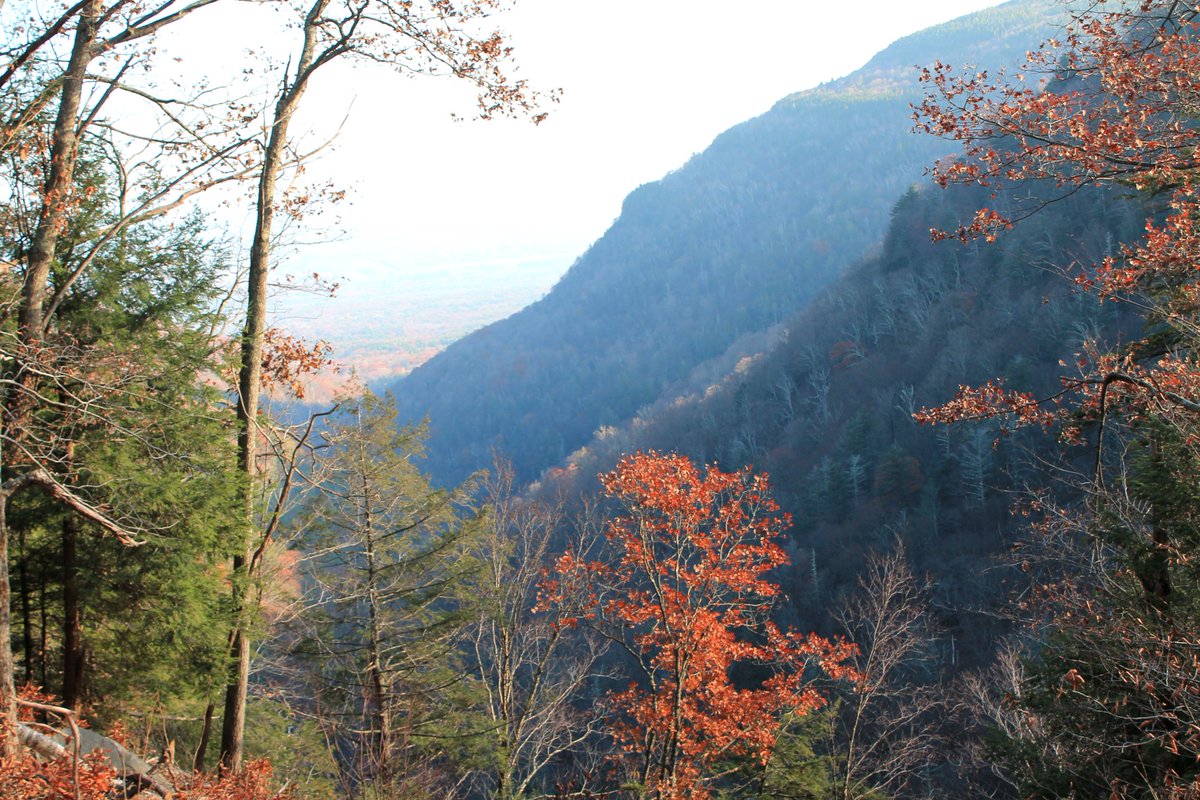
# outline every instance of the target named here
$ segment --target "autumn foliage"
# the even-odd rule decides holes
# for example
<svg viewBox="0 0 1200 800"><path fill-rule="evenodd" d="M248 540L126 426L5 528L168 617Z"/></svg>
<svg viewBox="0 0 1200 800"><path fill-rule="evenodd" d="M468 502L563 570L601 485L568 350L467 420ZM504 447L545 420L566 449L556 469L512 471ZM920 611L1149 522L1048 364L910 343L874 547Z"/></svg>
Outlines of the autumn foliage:
<svg viewBox="0 0 1200 800"><path fill-rule="evenodd" d="M1195 479L1200 463L1200 275L1200 198L1197 114L1200 110L1200 21L1194 4L1147 0L1124 4L1097 3L1077 14L1062 36L1034 52L1024 75L964 73L939 63L921 76L932 91L916 115L923 130L961 142L963 157L937 164L934 178L944 186L960 183L988 186L998 207L979 209L972 220L951 231L933 230L934 238L991 239L1047 202L1046 186L1064 195L1084 186L1119 185L1153 199L1158 207L1139 240L1120 245L1097 263L1071 266L1073 285L1103 302L1129 303L1145 317L1148 334L1128 346L1116 347L1093 341L1082 346L1057 396L1040 399L996 382L961 388L954 400L916 415L921 421L944 422L991 416L1019 425L1059 426L1066 441L1094 448L1090 473L1076 489L1087 501L1066 509L1038 500L1035 530L1065 564L1073 547L1080 555L1054 578L1038 580L1038 658L1018 700L1032 722L1010 758L1025 796L1195 797L1200 790L1200 672L1195 559L1200 547ZM1040 189L1015 195L1008 189L1032 182Z"/></svg>
<svg viewBox="0 0 1200 800"><path fill-rule="evenodd" d="M954 231L932 230L933 238L990 239L1046 202L1044 193L1025 193L1023 201L1007 190L1031 181L1056 186L1062 195L1084 186L1121 185L1162 198L1162 217L1147 219L1142 240L1120 245L1117 253L1092 264L1076 265L1072 279L1079 290L1095 294L1100 302L1123 302L1138 308L1159 331L1153 338L1117 351L1090 341L1077 356L1058 396L1042 399L994 381L979 387L962 387L952 402L916 415L924 423L995 417L1017 426L1062 424L1067 440L1079 441L1080 426L1119 411L1127 420L1154 418L1185 426L1200 409L1200 365L1194 345L1200 332L1200 291L1195 272L1200 260L1200 186L1198 182L1200 130L1193 121L1200 108L1200 22L1191 6L1153 0L1132 4L1100 4L1075 18L1060 40L1050 40L1031 54L1024 74L961 73L941 62L921 73L930 93L915 114L920 129L962 143L962 156L937 163L933 176L940 185L973 184L987 187L1007 211L985 208Z"/></svg>
<svg viewBox="0 0 1200 800"><path fill-rule="evenodd" d="M77 797L81 800L106 800L114 790L115 770L102 759L92 758L82 758L76 775L71 759L65 758L47 762L40 760L27 751L22 750L9 756L0 755L0 796L12 800L70 800Z"/></svg>
<svg viewBox="0 0 1200 800"><path fill-rule="evenodd" d="M130 796L137 791L137 785L132 779L127 783L101 750L82 756L76 768L69 739L64 743L66 752L62 757L50 759L22 746L7 754L0 753L0 798L7 800L110 800L115 797ZM269 761L260 759L249 763L238 773L208 774L181 769L169 763L153 770L160 789L169 794L172 800L293 800L293 793L279 788ZM57 698L31 684L20 689L22 704L19 715L20 722L38 732L53 736L58 728L68 730L60 718L55 726L38 722L39 709L53 709ZM107 733L115 741L127 745L124 725L118 723ZM142 787L141 797L158 797L160 792ZM79 720L79 726L86 727L85 721Z"/></svg>
<svg viewBox="0 0 1200 800"><path fill-rule="evenodd" d="M768 478L747 468L727 474L712 466L700 471L684 456L651 452L624 457L614 471L601 477L607 496L620 502L623 510L606 527L611 558L590 561L568 552L542 586L541 606L548 609L566 609L581 596L587 599L579 616L563 616L562 624L595 624L622 641L640 669L640 679L608 696L612 732L624 770L646 796L665 800L710 798L712 784L722 774L718 764L740 759L766 764L775 746L783 714L803 715L823 705L823 697L808 684L815 668L834 678L854 677L846 662L855 652L850 644L780 629L769 617L780 590L768 575L789 561L778 543L790 521L769 496Z"/></svg>
<svg viewBox="0 0 1200 800"><path fill-rule="evenodd" d="M118 773L99 752L81 758L77 772L70 756L52 760L45 760L22 748L12 755L0 757L0 796L8 800L110 800L126 791L120 782ZM273 780L271 766L265 759L248 763L238 774L213 775L196 773L174 774L169 782L176 788L171 796L176 800L289 800L292 796L289 792L276 789L277 781ZM141 796L158 796L147 793Z"/></svg>
<svg viewBox="0 0 1200 800"><path fill-rule="evenodd" d="M939 162L933 173L937 183L985 185L1007 210L980 208L972 220L952 231L932 230L934 238L991 238L1043 205L1046 200L1022 201L1006 190L1032 180L1056 186L1062 195L1084 186L1119 185L1162 196L1166 211L1161 219L1148 219L1142 240L1121 245L1117 253L1093 264L1075 265L1074 284L1102 300L1130 303L1178 336L1195 337L1200 295L1194 273L1200 257L1196 220L1200 218L1200 185L1196 184L1200 129L1191 121L1200 107L1200 30L1194 10L1176 3L1147 1L1079 14L1060 39L1044 43L1020 75L960 72L941 62L921 74L931 91L917 112L918 128L962 143L962 157ZM987 415L1039 426L1074 417L1099 418L1116 403L1134 415L1148 409L1193 414L1200 410L1200 370L1191 351L1168 346L1148 355L1140 351L1080 353L1076 374L1064 377L1064 391L1049 409L1040 409L1034 397L993 385L963 389L952 403L921 416L928 422Z"/></svg>

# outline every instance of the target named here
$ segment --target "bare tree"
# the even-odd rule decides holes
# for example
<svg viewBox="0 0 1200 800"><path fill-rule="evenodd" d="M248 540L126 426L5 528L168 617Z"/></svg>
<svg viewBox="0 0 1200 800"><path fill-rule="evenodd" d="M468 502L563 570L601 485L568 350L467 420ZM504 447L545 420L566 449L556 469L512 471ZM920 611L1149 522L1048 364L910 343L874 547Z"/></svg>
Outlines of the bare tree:
<svg viewBox="0 0 1200 800"><path fill-rule="evenodd" d="M479 541L479 621L471 626L469 642L472 667L484 692L489 739L497 752L494 770L486 777L490 793L498 800L524 797L569 755L577 758L599 731L600 716L582 706L601 677L596 667L606 645L594 632L561 624L558 616L534 611L536 596L557 535L565 541L567 523L561 508L524 500L514 494L514 474L510 464L498 461L488 486L490 517ZM598 543L598 522L586 512L575 520L573 550L585 554Z"/></svg>
<svg viewBox="0 0 1200 800"><path fill-rule="evenodd" d="M992 445L993 438L985 427L980 425L970 432L966 442L962 444L959 450L961 465L961 480L968 507L978 507L983 505L986 495L986 484L985 479L991 461L994 457Z"/></svg>
<svg viewBox="0 0 1200 800"><path fill-rule="evenodd" d="M1013 740L1036 741L1041 737L1042 727L1037 716L1022 706L1023 685L1026 679L1023 661L1028 657L1019 644L1011 640L1000 647L990 667L983 671L965 674L953 687L953 717L965 733L959 746L951 751L959 776L966 780L972 797L996 796L1019 790L1019 781L998 764L986 748L984 731L992 732Z"/></svg>
<svg viewBox="0 0 1200 800"><path fill-rule="evenodd" d="M499 8L502 0L441 0L356 2L352 0L314 0L299 22L301 38L299 52L281 77L279 90L263 130L261 165L259 169L255 228L249 249L245 325L242 333L238 394L238 461L249 488L259 481L257 434L267 322L267 297L277 213L283 205L278 186L286 171L304 160L289 138L289 127L314 76L324 67L339 60L358 59L388 64L403 74L447 74L467 81L479 89L479 114L482 118L533 112L535 97L523 81L511 81L506 73L511 51L500 34L479 27L491 12ZM234 605L239 617L231 634L230 680L226 692L221 744L222 764L235 771L241 765L250 661L246 586L251 578L248 555L237 555L233 561ZM254 493L251 487L245 492L245 551L251 550L256 535Z"/></svg>
<svg viewBox="0 0 1200 800"><path fill-rule="evenodd" d="M838 800L909 794L920 782L919 770L932 761L939 742L938 725L942 704L937 686L934 644L936 634L927 609L927 585L913 576L906 561L903 545L898 540L895 551L887 555L873 555L869 560L857 592L834 614L847 636L859 646L858 669L862 681L845 687L829 731L834 790Z"/></svg>

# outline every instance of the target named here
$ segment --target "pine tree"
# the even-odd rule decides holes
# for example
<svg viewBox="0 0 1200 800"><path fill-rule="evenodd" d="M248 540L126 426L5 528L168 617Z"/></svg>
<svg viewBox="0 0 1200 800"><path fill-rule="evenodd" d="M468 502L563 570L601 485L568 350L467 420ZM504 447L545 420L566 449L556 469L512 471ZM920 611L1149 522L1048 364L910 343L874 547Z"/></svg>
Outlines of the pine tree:
<svg viewBox="0 0 1200 800"><path fill-rule="evenodd" d="M394 400L367 393L338 415L324 435L326 447L320 490L309 499L307 542L313 554L307 568L317 614L309 636L297 642L297 652L312 658L324 713L333 717L340 749L345 747L341 768L348 785L367 783L380 793L401 792L404 786L432 782L440 750L414 746L414 737L437 730L460 707L453 696L463 688L455 634L470 615L464 589L474 566L467 554L467 539L476 532L468 485L453 491L435 490L413 462L423 454L424 428L397 426Z"/></svg>
<svg viewBox="0 0 1200 800"><path fill-rule="evenodd" d="M50 306L39 405L24 417L23 458L9 457L10 471L40 464L60 485L106 509L119 509L119 522L144 542L132 548L55 499L41 494L18 495L9 500L10 523L20 547L15 561L25 677L45 685L73 709L83 700L97 709L94 719L102 724L134 706L194 707L211 689L219 663L226 612L218 566L224 557L237 483L233 469L230 409L212 383L221 321L218 302L224 277L223 250L196 215L169 223L152 220L126 226L99 248L89 249L121 212L116 179L102 149L84 147L75 171L84 200L74 206L59 239L63 255L53 263L49 278L59 300Z"/></svg>

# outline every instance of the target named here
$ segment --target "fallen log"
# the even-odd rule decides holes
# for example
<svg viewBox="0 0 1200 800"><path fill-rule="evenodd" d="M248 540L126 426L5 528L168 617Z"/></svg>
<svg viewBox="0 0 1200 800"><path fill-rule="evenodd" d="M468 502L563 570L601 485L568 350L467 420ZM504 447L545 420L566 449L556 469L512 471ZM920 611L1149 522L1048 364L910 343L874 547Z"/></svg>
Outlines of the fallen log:
<svg viewBox="0 0 1200 800"><path fill-rule="evenodd" d="M75 724L73 714L67 709L21 701L25 705L65 716L70 724L70 730L47 735L26 724L18 724L17 737L20 744L47 760L56 760L62 758L75 759L77 768L78 759L98 751L103 754L104 759L116 770L126 797L131 797L143 791L149 791L166 800L171 798L173 789L149 773L151 769L149 764L114 740L86 729L81 729Z"/></svg>

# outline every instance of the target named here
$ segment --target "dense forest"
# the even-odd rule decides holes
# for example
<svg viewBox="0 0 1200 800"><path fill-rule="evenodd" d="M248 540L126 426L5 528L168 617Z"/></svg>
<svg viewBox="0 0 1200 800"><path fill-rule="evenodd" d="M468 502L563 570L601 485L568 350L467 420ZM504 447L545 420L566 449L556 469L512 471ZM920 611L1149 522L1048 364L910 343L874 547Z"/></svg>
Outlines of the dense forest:
<svg viewBox="0 0 1200 800"><path fill-rule="evenodd" d="M296 50L263 58L271 79L262 98L158 82L159 31L187 25L214 4L89 0L53 7L0 3L0 186L0 798L243 800L479 798L838 798L1194 798L1200 796L1200 496L1198 329L1200 9L1164 0L1060 6L1020 0L900 40L854 75L795 96L725 134L676 172L632 192L618 219L541 302L456 344L389 390L357 385L326 406L305 397L332 354L271 324L266 298L279 287L280 242L332 193L302 185L306 158L292 125L313 77L334 62L392 63L401 74L451 75L477 90L479 116L542 119L547 97L518 79L490 0L350 4L314 0L285 22ZM245 243L216 228L208 200L249 191L256 225ZM1007 69L962 67L967 55Z"/></svg>
<svg viewBox="0 0 1200 800"><path fill-rule="evenodd" d="M891 205L947 147L932 137L912 137L910 104L919 98L913 65L941 59L1013 65L1054 28L1052 3L1028 2L1003 5L897 42L851 76L780 100L772 110L719 136L710 147L661 180L639 187L626 198L620 216L541 301L456 343L391 386L403 413L412 421L430 418L431 475L452 483L487 465L496 447L512 460L520 476L530 481L586 441L598 428L626 420L697 366L720 355L739 336L757 334L784 320L880 241Z"/></svg>

